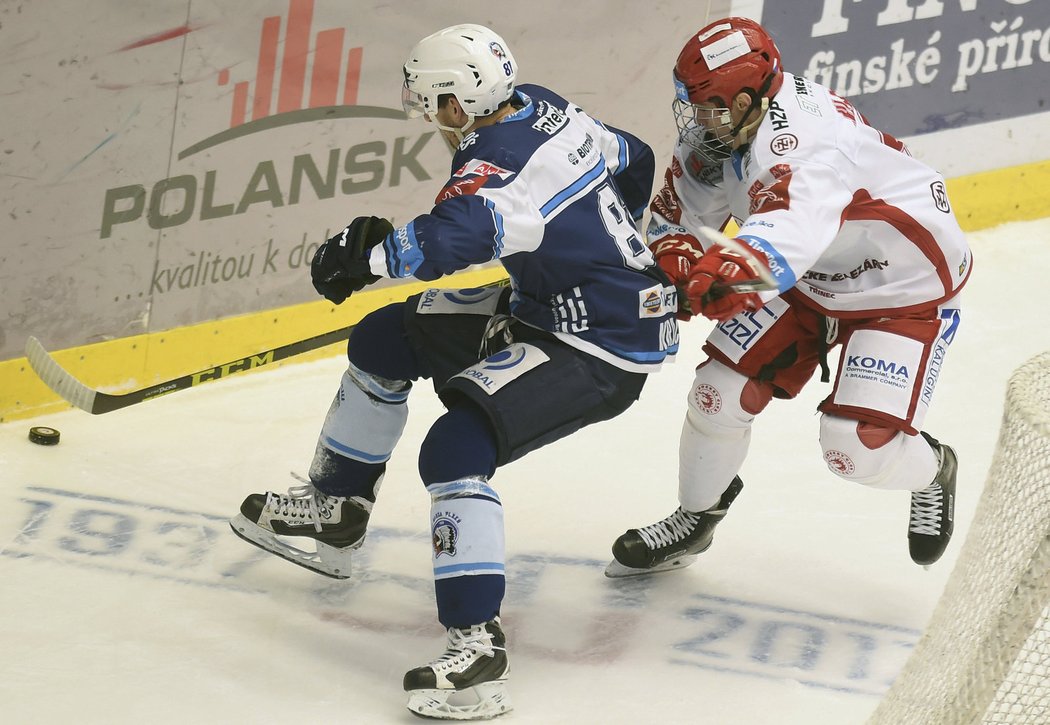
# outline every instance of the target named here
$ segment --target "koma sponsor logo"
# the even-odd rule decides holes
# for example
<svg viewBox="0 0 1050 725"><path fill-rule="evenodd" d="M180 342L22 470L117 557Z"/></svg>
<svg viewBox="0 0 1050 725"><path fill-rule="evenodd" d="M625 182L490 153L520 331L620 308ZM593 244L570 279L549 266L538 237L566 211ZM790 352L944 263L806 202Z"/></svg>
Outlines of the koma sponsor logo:
<svg viewBox="0 0 1050 725"><path fill-rule="evenodd" d="M869 372L886 374L903 378L910 378L910 373L906 365L900 364L896 362L870 356L854 355L850 355L847 359L847 365L852 368L865 370Z"/></svg>

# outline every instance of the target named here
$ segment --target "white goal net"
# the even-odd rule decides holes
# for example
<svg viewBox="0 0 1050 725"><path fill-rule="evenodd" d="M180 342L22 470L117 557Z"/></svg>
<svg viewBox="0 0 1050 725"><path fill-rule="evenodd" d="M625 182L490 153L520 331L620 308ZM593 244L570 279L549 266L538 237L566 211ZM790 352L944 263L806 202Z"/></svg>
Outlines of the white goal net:
<svg viewBox="0 0 1050 725"><path fill-rule="evenodd" d="M954 569L927 628L905 666L869 721L869 725L908 725L989 724L1034 725L1050 723L1050 351L1025 362L1010 378L998 445L977 510Z"/></svg>

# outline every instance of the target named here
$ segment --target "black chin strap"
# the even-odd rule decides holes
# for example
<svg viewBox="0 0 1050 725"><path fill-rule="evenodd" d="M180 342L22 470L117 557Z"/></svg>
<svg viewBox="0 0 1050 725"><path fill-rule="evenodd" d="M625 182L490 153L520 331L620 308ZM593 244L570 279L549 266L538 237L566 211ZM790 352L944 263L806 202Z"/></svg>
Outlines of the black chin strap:
<svg viewBox="0 0 1050 725"><path fill-rule="evenodd" d="M748 91L751 98L751 102L741 121L730 130L731 138L735 138L746 123L752 113L761 106L761 102L771 86L773 81L776 77L776 73L771 73L765 79L763 83L756 93Z"/></svg>

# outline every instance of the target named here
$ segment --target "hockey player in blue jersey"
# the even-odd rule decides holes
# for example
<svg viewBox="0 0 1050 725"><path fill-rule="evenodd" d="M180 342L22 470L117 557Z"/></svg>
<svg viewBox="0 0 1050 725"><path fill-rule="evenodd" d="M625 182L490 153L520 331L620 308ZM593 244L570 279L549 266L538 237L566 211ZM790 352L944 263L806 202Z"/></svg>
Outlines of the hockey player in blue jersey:
<svg viewBox="0 0 1050 725"><path fill-rule="evenodd" d="M395 230L386 219L361 215L320 247L312 263L313 285L334 304L383 277L433 280L477 263L499 260L509 274L510 288L428 290L368 315L355 329L348 345L349 365L323 426L306 484L283 493L251 494L230 524L239 536L270 552L331 577L349 576L351 552L362 544L386 464L407 422L406 400L415 381L429 377L448 410L431 426L419 452L419 472L431 498L432 559L439 621L448 629L447 649L440 657L404 675L409 710L424 716L448 719L488 718L510 710L505 687L509 662L499 616L505 590L503 515L499 495L490 481L499 467L589 425L622 414L638 397L646 377L677 351L676 290L657 267L636 226L650 197L655 168L652 149L631 134L605 126L545 87L515 84L517 68L506 42L485 26L455 25L417 43L404 66L403 103L408 114L435 123L454 151L451 175L432 209ZM309 537L316 542L316 553L292 546L285 536Z"/></svg>

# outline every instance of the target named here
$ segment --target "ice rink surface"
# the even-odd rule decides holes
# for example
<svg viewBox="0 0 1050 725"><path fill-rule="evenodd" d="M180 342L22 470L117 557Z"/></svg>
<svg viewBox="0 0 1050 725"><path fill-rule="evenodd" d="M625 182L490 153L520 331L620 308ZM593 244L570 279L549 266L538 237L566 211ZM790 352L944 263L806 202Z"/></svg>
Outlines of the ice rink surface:
<svg viewBox="0 0 1050 725"><path fill-rule="evenodd" d="M1050 266L1050 219L969 234L976 265L964 297L963 322L945 365L926 429L959 451L960 471L955 540L943 559L927 571L911 563L906 551L907 494L851 487L829 473L821 459L815 406L831 389L814 379L798 400L773 402L756 422L742 492L708 552L689 570L613 581L602 575L615 536L664 517L676 507L677 440L693 369L710 322L685 324L678 361L650 379L640 401L624 415L539 451L496 473L506 513L508 590L502 613L509 640L513 712L500 719L508 723L690 723L750 725L862 724L901 667L933 610L971 520L994 451L1007 379L1014 367L1050 346L1041 276ZM415 470L415 450L441 406L427 383L417 385L410 401L410 423L391 464L352 580L330 580L258 551L236 538L225 523L248 493L296 485L289 472L305 474L320 425L345 364L336 357L218 382L100 416L74 411L0 425L0 717L4 723L419 723L404 707L401 675L441 653L445 636L434 615L428 524L429 500ZM30 424L60 428L63 442L49 449L27 441Z"/></svg>

